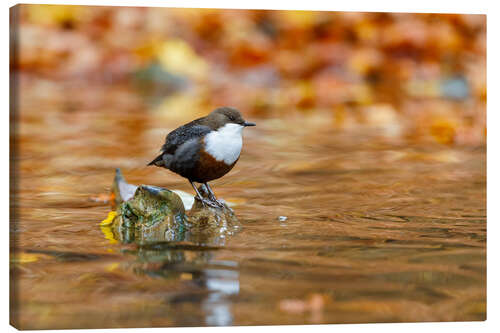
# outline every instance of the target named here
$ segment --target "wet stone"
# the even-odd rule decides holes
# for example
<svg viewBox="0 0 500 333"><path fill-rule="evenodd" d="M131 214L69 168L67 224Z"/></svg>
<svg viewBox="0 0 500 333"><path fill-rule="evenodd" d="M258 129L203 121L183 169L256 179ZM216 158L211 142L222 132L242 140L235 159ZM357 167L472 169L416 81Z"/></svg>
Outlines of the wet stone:
<svg viewBox="0 0 500 333"><path fill-rule="evenodd" d="M232 209L226 204L222 202L221 207L217 208L204 205L199 199L196 198L192 208L188 214L190 224L194 228L207 229L220 229L218 228L227 229L231 225L237 224L238 221ZM205 189L203 185L198 188L199 193L207 200L209 197L208 193Z"/></svg>
<svg viewBox="0 0 500 333"><path fill-rule="evenodd" d="M112 189L112 205L116 210L116 215L109 226L115 239L125 243L147 244L168 241L188 241L199 243L221 244L221 240L238 229L238 221L232 210L224 202L219 208L209 207L196 198L195 202L191 210L187 212L180 196L174 192L164 188L148 185L133 185L126 182L119 169L117 169ZM208 199L208 195L203 186L198 189L204 198Z"/></svg>

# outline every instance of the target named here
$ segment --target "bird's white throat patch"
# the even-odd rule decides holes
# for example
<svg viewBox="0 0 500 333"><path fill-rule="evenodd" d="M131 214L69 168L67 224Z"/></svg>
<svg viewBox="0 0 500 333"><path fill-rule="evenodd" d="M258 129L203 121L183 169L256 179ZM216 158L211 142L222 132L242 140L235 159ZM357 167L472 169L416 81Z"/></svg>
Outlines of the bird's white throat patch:
<svg viewBox="0 0 500 333"><path fill-rule="evenodd" d="M240 125L232 123L229 123L220 128L216 131L213 131L206 135L205 140L205 151L208 153L218 161L222 161L229 165L233 164L239 157L242 146L242 131L244 127Z"/></svg>

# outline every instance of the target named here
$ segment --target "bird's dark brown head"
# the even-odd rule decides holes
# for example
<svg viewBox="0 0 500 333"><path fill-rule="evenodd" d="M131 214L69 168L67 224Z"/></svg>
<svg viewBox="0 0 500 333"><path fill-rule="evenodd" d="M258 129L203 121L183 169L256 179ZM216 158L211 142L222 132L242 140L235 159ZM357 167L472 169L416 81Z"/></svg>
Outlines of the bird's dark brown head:
<svg viewBox="0 0 500 333"><path fill-rule="evenodd" d="M255 126L255 123L246 122L237 109L229 107L220 107L211 112L206 118L211 123L212 127L216 129L221 127L229 123L237 124L243 126Z"/></svg>

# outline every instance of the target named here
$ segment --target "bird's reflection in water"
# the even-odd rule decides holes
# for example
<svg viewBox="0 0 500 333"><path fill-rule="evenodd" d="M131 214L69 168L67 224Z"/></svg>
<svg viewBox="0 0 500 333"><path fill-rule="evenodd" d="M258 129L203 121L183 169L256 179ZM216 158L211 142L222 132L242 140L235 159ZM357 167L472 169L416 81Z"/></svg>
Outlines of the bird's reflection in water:
<svg viewBox="0 0 500 333"><path fill-rule="evenodd" d="M205 320L207 325L220 326L231 325L233 318L228 299L229 296L239 294L239 272L235 270L221 269L211 269L205 271L204 281L200 280L200 282L205 284L206 287L210 292L207 298L202 303L202 307L206 315Z"/></svg>
<svg viewBox="0 0 500 333"><path fill-rule="evenodd" d="M199 230L184 232L175 236L175 240L167 236L165 241L141 244L134 250L126 251L135 255L137 259L132 265L133 272L140 275L145 275L155 278L163 278L171 281L175 280L179 282L178 292L169 293L165 300L175 311L176 307L191 306L196 310L190 313L191 319L183 318L179 324L184 325L201 319L207 326L225 326L233 324L233 316L231 306L231 301L240 291L238 266L237 262L221 260L216 259L217 251L224 247L228 239L237 227L222 230ZM204 318L197 318L200 314ZM121 241L128 242L122 238Z"/></svg>

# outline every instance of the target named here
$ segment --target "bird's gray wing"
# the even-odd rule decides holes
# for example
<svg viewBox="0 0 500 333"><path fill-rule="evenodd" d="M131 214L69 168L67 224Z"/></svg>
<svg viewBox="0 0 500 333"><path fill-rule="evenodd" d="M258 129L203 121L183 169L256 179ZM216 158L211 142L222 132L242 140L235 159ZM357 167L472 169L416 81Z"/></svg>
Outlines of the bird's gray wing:
<svg viewBox="0 0 500 333"><path fill-rule="evenodd" d="M207 134L211 131L210 127L203 125L196 125L190 127L191 123L182 126L171 132L167 136L164 144L161 149L162 152L168 154L175 154L176 150L184 143L192 139L200 138Z"/></svg>

